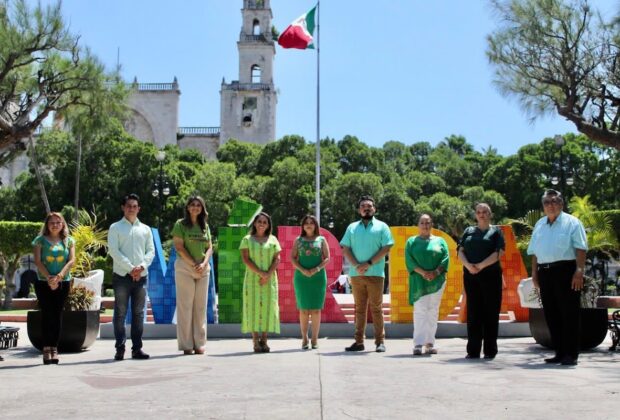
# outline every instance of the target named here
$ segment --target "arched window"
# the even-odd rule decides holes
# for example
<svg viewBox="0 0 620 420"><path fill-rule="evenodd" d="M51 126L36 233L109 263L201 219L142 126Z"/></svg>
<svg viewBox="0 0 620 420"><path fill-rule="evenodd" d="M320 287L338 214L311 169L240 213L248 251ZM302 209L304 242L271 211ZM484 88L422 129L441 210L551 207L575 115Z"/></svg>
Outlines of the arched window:
<svg viewBox="0 0 620 420"><path fill-rule="evenodd" d="M251 69L251 77L252 83L260 83L261 81L261 69L259 65L253 65Z"/></svg>
<svg viewBox="0 0 620 420"><path fill-rule="evenodd" d="M254 19L253 24L253 35L260 35L261 33L260 23L258 19Z"/></svg>

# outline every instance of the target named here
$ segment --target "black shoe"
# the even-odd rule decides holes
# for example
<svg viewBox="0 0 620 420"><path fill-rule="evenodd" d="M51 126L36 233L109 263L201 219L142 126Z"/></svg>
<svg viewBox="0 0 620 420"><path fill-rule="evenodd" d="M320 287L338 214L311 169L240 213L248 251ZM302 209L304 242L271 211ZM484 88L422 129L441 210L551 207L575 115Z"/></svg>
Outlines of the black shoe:
<svg viewBox="0 0 620 420"><path fill-rule="evenodd" d="M467 359L480 359L480 355L471 354L467 354L465 357Z"/></svg>
<svg viewBox="0 0 620 420"><path fill-rule="evenodd" d="M493 360L494 359L496 355L489 355L491 354L487 355L485 353L484 358L484 359L491 360Z"/></svg>
<svg viewBox="0 0 620 420"><path fill-rule="evenodd" d="M384 343L380 343L376 345L376 352L385 352L386 350Z"/></svg>
<svg viewBox="0 0 620 420"><path fill-rule="evenodd" d="M124 359L125 349L117 349L115 354L114 356L114 360L119 361L125 360Z"/></svg>
<svg viewBox="0 0 620 420"><path fill-rule="evenodd" d="M555 355L554 357L550 358L546 358L545 357L544 362L550 364L555 364L560 363L562 362L564 358L563 357L559 355Z"/></svg>
<svg viewBox="0 0 620 420"><path fill-rule="evenodd" d="M139 350L133 351L132 352L132 359L138 359L142 360L149 359L150 356L142 351L140 348Z"/></svg>
<svg viewBox="0 0 620 420"><path fill-rule="evenodd" d="M568 366L574 366L578 364L577 359L569 356L567 356L563 358L561 362L561 365Z"/></svg>
<svg viewBox="0 0 620 420"><path fill-rule="evenodd" d="M351 345L352 346L346 347L345 346L345 351L353 352L358 351L364 351L365 349L364 344L362 343L356 343L356 342Z"/></svg>

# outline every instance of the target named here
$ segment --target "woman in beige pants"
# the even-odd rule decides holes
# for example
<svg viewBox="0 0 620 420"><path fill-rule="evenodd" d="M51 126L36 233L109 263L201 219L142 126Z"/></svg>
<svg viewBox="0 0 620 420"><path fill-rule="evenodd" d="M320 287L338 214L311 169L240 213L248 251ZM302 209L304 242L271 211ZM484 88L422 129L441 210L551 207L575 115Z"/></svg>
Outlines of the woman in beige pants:
<svg viewBox="0 0 620 420"><path fill-rule="evenodd" d="M206 341L206 310L208 285L211 267L209 263L212 253L212 246L210 230L207 224L207 214L204 200L198 196L192 196L187 201L184 218L177 221L173 227L172 234L177 256L175 264L176 297L177 311L177 334L178 348L187 355L194 354L204 354Z"/></svg>

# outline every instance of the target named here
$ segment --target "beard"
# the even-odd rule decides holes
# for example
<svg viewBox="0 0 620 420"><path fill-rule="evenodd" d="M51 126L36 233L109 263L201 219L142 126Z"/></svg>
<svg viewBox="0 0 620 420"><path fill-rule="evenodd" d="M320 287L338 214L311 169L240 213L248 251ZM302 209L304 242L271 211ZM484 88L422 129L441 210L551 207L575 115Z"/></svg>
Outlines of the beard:
<svg viewBox="0 0 620 420"><path fill-rule="evenodd" d="M369 212L365 212L361 217L365 220L371 220L374 216L374 214Z"/></svg>

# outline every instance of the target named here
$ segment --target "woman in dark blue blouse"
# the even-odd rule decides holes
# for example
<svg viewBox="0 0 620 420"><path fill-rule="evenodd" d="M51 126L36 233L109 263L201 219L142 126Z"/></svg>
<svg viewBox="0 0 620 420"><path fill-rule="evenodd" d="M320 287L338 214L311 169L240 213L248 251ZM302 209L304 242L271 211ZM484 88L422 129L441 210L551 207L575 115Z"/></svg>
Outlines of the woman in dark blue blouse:
<svg viewBox="0 0 620 420"><path fill-rule="evenodd" d="M479 203L475 209L477 225L468 227L464 232L458 247L458 255L464 267L464 284L467 300L467 329L468 333L467 354L466 358L479 359L483 349L485 359L493 359L498 352L497 341L499 318L502 296L502 270L499 260L505 249L505 243L501 229L497 226L490 224L492 213L489 205L485 203Z"/></svg>

